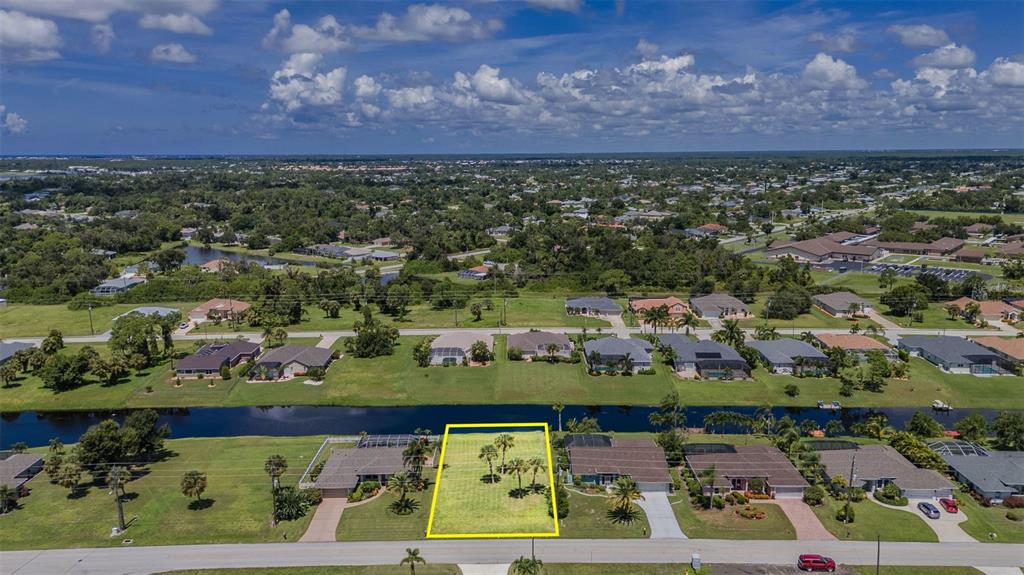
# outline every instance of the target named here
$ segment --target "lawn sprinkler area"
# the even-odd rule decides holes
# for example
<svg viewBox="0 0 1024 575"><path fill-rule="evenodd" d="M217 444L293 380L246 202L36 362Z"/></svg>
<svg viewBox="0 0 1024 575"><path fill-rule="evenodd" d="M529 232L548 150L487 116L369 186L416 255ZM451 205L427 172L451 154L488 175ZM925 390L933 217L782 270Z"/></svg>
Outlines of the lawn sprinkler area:
<svg viewBox="0 0 1024 575"><path fill-rule="evenodd" d="M548 427L546 423L525 423L521 424L449 424L445 430L427 531L427 538L557 537L559 533L554 515L555 501L547 495L554 481Z"/></svg>

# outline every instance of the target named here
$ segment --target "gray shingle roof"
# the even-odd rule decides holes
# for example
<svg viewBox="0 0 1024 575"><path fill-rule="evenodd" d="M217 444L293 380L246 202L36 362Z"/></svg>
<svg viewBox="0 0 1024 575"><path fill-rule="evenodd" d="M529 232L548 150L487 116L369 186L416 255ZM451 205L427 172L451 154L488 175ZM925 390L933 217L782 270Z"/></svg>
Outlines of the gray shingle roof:
<svg viewBox="0 0 1024 575"><path fill-rule="evenodd" d="M621 357L630 354L633 359L637 361L650 361L651 357L649 352L653 350L653 345L649 342L645 340L633 338L626 339L614 337L606 337L585 342L584 346L585 354L589 356L594 350L603 357Z"/></svg>
<svg viewBox="0 0 1024 575"><path fill-rule="evenodd" d="M334 351L327 348L321 348L292 344L273 349L260 358L258 365L269 364L286 365L295 362L307 367L326 367Z"/></svg>
<svg viewBox="0 0 1024 575"><path fill-rule="evenodd" d="M854 466L854 473L859 480L891 480L903 489L947 489L953 486L950 481L937 472L916 467L893 448L886 445L864 445L856 449L825 450L819 452L821 462L830 476L839 475L846 477L850 472L851 462Z"/></svg>
<svg viewBox="0 0 1024 575"><path fill-rule="evenodd" d="M1019 490L1024 486L1024 452L1006 452L992 451L986 456L964 455L942 455L943 459L958 473L980 489L987 492L1011 492Z"/></svg>
<svg viewBox="0 0 1024 575"><path fill-rule="evenodd" d="M404 470L403 455L404 447L376 447L374 448L349 448L333 449L315 483L316 488L346 488L351 489L357 486L359 475L388 475L399 473Z"/></svg>
<svg viewBox="0 0 1024 575"><path fill-rule="evenodd" d="M803 341L790 338L781 338L776 340L755 340L747 343L748 346L758 351L765 360L772 364L793 364L797 357L821 361L826 361L827 357L822 351Z"/></svg>
<svg viewBox="0 0 1024 575"><path fill-rule="evenodd" d="M712 365L717 366L731 366L737 368L750 369L743 358L734 348L711 340L701 340L694 342L685 336L676 334L659 335L659 340L663 346L671 347L675 351L677 363L681 362Z"/></svg>
<svg viewBox="0 0 1024 575"><path fill-rule="evenodd" d="M508 348L518 348L522 350L534 350L540 347L545 347L550 344L555 344L561 348L570 344L570 340L565 334L541 331L532 331L524 333L508 335Z"/></svg>
<svg viewBox="0 0 1024 575"><path fill-rule="evenodd" d="M899 343L903 346L913 350L923 350L930 354L939 358L948 363L961 364L990 363L999 359L992 351L962 337L946 336L906 336L899 339Z"/></svg>
<svg viewBox="0 0 1024 575"><path fill-rule="evenodd" d="M15 341L9 342L4 342L0 341L0 363L3 363L20 350L25 349L32 348L33 344L25 342L19 342Z"/></svg>
<svg viewBox="0 0 1024 575"><path fill-rule="evenodd" d="M870 307L870 302L851 292L845 291L826 294L813 295L812 300L817 303L829 308L840 311L847 311L852 303L862 307Z"/></svg>
<svg viewBox="0 0 1024 575"><path fill-rule="evenodd" d="M19 486L30 478L27 472L30 468L41 465L43 458L39 454L21 453L8 453L6 457L0 460L0 485L6 485L14 488Z"/></svg>
<svg viewBox="0 0 1024 575"><path fill-rule="evenodd" d="M584 308L601 311L607 313L622 313L622 307L611 299L606 297L581 297L577 298L570 298L566 300L566 308Z"/></svg>
<svg viewBox="0 0 1024 575"><path fill-rule="evenodd" d="M690 299L691 305L699 311L703 313L710 311L721 311L724 309L731 309L744 311L748 310L748 306L740 300L728 294L709 294L704 296L694 297Z"/></svg>

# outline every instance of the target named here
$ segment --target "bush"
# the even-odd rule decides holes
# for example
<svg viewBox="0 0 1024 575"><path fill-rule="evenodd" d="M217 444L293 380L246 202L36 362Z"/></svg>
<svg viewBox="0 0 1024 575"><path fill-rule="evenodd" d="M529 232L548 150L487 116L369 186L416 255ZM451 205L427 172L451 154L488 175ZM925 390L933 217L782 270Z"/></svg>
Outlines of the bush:
<svg viewBox="0 0 1024 575"><path fill-rule="evenodd" d="M1003 506L1011 509L1015 509L1024 508L1024 496L1013 495L1003 500Z"/></svg>
<svg viewBox="0 0 1024 575"><path fill-rule="evenodd" d="M766 518L766 512L752 505L746 505L735 513L746 519L759 520Z"/></svg>
<svg viewBox="0 0 1024 575"><path fill-rule="evenodd" d="M907 498L902 496L899 487L892 483L890 483L881 489L876 489L874 492L874 498L883 503L894 506L906 506L909 502Z"/></svg>
<svg viewBox="0 0 1024 575"><path fill-rule="evenodd" d="M864 500L866 496L864 489L856 487L850 490L850 499L854 502L859 502Z"/></svg>
<svg viewBox="0 0 1024 575"><path fill-rule="evenodd" d="M724 498L725 503L731 505L735 504L735 499L734 495L730 492L731 493L726 494Z"/></svg>
<svg viewBox="0 0 1024 575"><path fill-rule="evenodd" d="M220 371L220 375L221 379L226 381L231 379L231 371L229 366L225 364L221 366Z"/></svg>
<svg viewBox="0 0 1024 575"><path fill-rule="evenodd" d="M508 350L508 360L518 361L523 359L523 354L522 350L517 347L513 347Z"/></svg>
<svg viewBox="0 0 1024 575"><path fill-rule="evenodd" d="M847 523L853 523L855 518L855 513L854 508L850 505L844 505L836 512L836 520Z"/></svg>
<svg viewBox="0 0 1024 575"><path fill-rule="evenodd" d="M733 495L735 496L736 503L740 505L744 505L748 502L748 498L742 493L741 492L737 492Z"/></svg>
<svg viewBox="0 0 1024 575"><path fill-rule="evenodd" d="M1011 521L1017 522L1024 521L1024 514L1020 511L1015 510L1011 510L1006 512L1006 518Z"/></svg>
<svg viewBox="0 0 1024 575"><path fill-rule="evenodd" d="M784 392L790 397L794 397L794 398L798 396L800 392L798 386L794 384L787 384L784 388Z"/></svg>
<svg viewBox="0 0 1024 575"><path fill-rule="evenodd" d="M823 488L817 485L814 485L804 490L803 500L807 505L817 506L822 504L825 496L825 492Z"/></svg>
<svg viewBox="0 0 1024 575"><path fill-rule="evenodd" d="M713 507L720 510L724 509L725 503L724 499L719 495L715 495L712 499L712 503Z"/></svg>

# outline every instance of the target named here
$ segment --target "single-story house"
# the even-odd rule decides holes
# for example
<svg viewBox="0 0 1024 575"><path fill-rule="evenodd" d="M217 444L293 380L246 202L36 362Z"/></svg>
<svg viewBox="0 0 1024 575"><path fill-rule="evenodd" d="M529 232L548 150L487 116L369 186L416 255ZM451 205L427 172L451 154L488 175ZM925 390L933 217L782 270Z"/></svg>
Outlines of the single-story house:
<svg viewBox="0 0 1024 575"><path fill-rule="evenodd" d="M223 258L216 259L203 263L200 267L203 272L210 273L218 273L222 271L226 265L232 263L228 260Z"/></svg>
<svg viewBox="0 0 1024 575"><path fill-rule="evenodd" d="M243 361L255 359L261 352L260 344L239 340L226 343L213 343L205 345L194 353L179 360L175 366L175 373L180 378L204 377L218 375L223 366L234 367Z"/></svg>
<svg viewBox="0 0 1024 575"><path fill-rule="evenodd" d="M828 358L822 351L806 342L791 338L782 338L775 340L758 340L750 341L747 345L758 352L768 365L771 373L790 375L797 373L815 375L823 375L827 370Z"/></svg>
<svg viewBox="0 0 1024 575"><path fill-rule="evenodd" d="M700 483L705 495L751 490L751 483L759 479L764 485L764 492L773 498L801 498L804 491L809 485L800 473L779 449L774 447L758 445L736 446L723 444L710 446L715 449L698 449L702 446L688 446L684 462ZM714 467L714 477L710 481L703 477L703 472Z"/></svg>
<svg viewBox="0 0 1024 575"><path fill-rule="evenodd" d="M710 340L691 341L687 336L674 334L659 335L660 346L671 348L675 354L674 365L677 375L688 378L719 379L744 379L749 377L751 368L736 350L723 344Z"/></svg>
<svg viewBox="0 0 1024 575"><path fill-rule="evenodd" d="M845 291L826 294L820 294L812 296L812 300L815 306L827 313L835 317L852 317L855 315L863 315L869 313L872 308L870 302L851 292ZM851 309L855 309L856 311L851 313Z"/></svg>
<svg viewBox="0 0 1024 575"><path fill-rule="evenodd" d="M962 337L948 336L907 336L899 338L898 345L901 349L905 349L912 355L921 357L939 367L945 372L978 375L994 375L1007 373L999 364L1001 358L990 350Z"/></svg>
<svg viewBox="0 0 1024 575"><path fill-rule="evenodd" d="M745 317L749 316L749 309L747 305L740 300L730 295L717 293L690 298L690 305L698 316L705 318L716 318Z"/></svg>
<svg viewBox="0 0 1024 575"><path fill-rule="evenodd" d="M498 226L486 229L486 233L493 237L505 237L509 236L513 232L513 228L507 224L503 224Z"/></svg>
<svg viewBox="0 0 1024 575"><path fill-rule="evenodd" d="M1002 361L1003 367L1009 371L1013 372L1017 365L1024 363L1024 338L1020 338L1016 337L1008 338L993 336L982 336L973 338L974 342L990 350L998 356Z"/></svg>
<svg viewBox="0 0 1024 575"><path fill-rule="evenodd" d="M641 491L670 491L672 483L664 450L651 439L633 439L609 438L607 445L601 445L602 442L587 441L582 445L575 445L570 441L567 446L571 474L584 482L607 486L613 485L619 477L630 477Z"/></svg>
<svg viewBox="0 0 1024 575"><path fill-rule="evenodd" d="M467 279L480 281L485 280L491 269L491 266L485 264L483 265L477 266L458 272L458 278Z"/></svg>
<svg viewBox="0 0 1024 575"><path fill-rule="evenodd" d="M270 350L258 359L257 363L250 372L250 377L258 376L268 379L279 379L305 375L312 369L317 368L326 370L334 358L334 350L327 348L323 348L292 344L289 344Z"/></svg>
<svg viewBox="0 0 1024 575"><path fill-rule="evenodd" d="M566 310L569 315L584 315L595 316L620 315L623 311L621 306L611 299L607 297L581 297L577 298L568 298L565 304Z"/></svg>
<svg viewBox="0 0 1024 575"><path fill-rule="evenodd" d="M980 496L997 504L1010 497L1024 495L1024 451L988 451L976 445L963 442L944 442L932 443L928 446L938 453L948 465L956 480L967 485Z"/></svg>
<svg viewBox="0 0 1024 575"><path fill-rule="evenodd" d="M978 315L982 318L988 321L1002 321L1015 322L1019 320L1021 315L1021 310L1014 306L1001 300L976 300L965 296L948 302L944 305L955 305L963 312L969 304L976 303L979 308Z"/></svg>
<svg viewBox="0 0 1024 575"><path fill-rule="evenodd" d="M707 223L702 225L697 228L707 233L716 234L716 235L721 234L727 233L730 229L726 226L718 223L711 222L713 223Z"/></svg>
<svg viewBox="0 0 1024 575"><path fill-rule="evenodd" d="M829 348L838 347L856 355L859 361L864 361L867 357L868 353L875 351L881 352L885 357L891 361L897 360L897 354L888 346L870 337L859 334L816 334L815 339L824 347Z"/></svg>
<svg viewBox="0 0 1024 575"><path fill-rule="evenodd" d="M156 315L163 318L176 313L181 313L178 309L174 308L155 306L141 306L143 307L138 307L116 316L111 321L115 321L130 314L140 314L146 316Z"/></svg>
<svg viewBox="0 0 1024 575"><path fill-rule="evenodd" d="M493 354L494 346L491 334L467 332L448 332L440 335L431 342L430 365L459 365L469 361L473 344L481 340Z"/></svg>
<svg viewBox="0 0 1024 575"><path fill-rule="evenodd" d="M650 369L652 365L651 353L655 347L646 340L635 338L604 337L599 339L589 340L584 344L584 354L590 369L596 371L606 371L612 369L622 369L622 364L628 355L632 363L634 372L639 370Z"/></svg>
<svg viewBox="0 0 1024 575"><path fill-rule="evenodd" d="M936 471L918 468L893 448L887 445L862 445L853 449L822 450L818 452L825 477L830 480L834 476L841 476L848 482L852 466L856 486L870 492L892 483L898 486L903 496L909 498L929 498L952 497L954 484Z"/></svg>
<svg viewBox="0 0 1024 575"><path fill-rule="evenodd" d="M196 321L220 319L224 320L244 315L252 306L247 303L239 300L220 298L214 298L198 306L189 312L188 317L192 320Z"/></svg>
<svg viewBox="0 0 1024 575"><path fill-rule="evenodd" d="M633 299L629 301L629 309L636 315L641 316L645 314L648 310L655 309L665 306L670 317L682 317L690 310L689 305L673 296L662 298L643 298Z"/></svg>
<svg viewBox="0 0 1024 575"><path fill-rule="evenodd" d="M510 334L507 341L507 348L521 350L523 358L545 357L549 355L548 347L552 345L558 347L554 355L566 358L570 357L574 348L572 343L566 334L532 330L524 333Z"/></svg>
<svg viewBox="0 0 1024 575"><path fill-rule="evenodd" d="M347 497L362 481L377 481L384 485L391 476L406 471L403 455L404 446L389 446L387 447L365 447L332 449L314 484L324 498L332 498Z"/></svg>
<svg viewBox="0 0 1024 575"><path fill-rule="evenodd" d="M0 453L0 484L10 487L14 492L14 498L20 497L24 492L23 485L42 470L44 461L43 455L29 453L15 453L6 451Z"/></svg>
<svg viewBox="0 0 1024 575"><path fill-rule="evenodd" d="M822 263L832 261L857 262L868 262L882 255L882 250L877 247L857 244L846 245L828 237L820 237L800 241L786 240L776 240L769 245L763 254L768 258L776 258L791 257L798 261L814 263Z"/></svg>
<svg viewBox="0 0 1024 575"><path fill-rule="evenodd" d="M125 292L130 289L146 282L145 278L135 277L121 277L105 280L90 290L91 294L97 296L113 296L117 294Z"/></svg>
<svg viewBox="0 0 1024 575"><path fill-rule="evenodd" d="M16 353L24 349L28 349L34 347L33 343L13 341L6 342L4 341L0 341L0 365L4 364L7 361Z"/></svg>

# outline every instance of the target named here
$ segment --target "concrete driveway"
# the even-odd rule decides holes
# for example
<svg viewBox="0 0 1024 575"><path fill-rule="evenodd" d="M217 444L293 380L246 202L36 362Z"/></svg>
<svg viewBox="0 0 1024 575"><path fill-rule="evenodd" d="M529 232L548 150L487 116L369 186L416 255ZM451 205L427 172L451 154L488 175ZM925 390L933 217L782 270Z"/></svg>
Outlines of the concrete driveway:
<svg viewBox="0 0 1024 575"><path fill-rule="evenodd" d="M967 520L967 516L962 510L955 514L948 513L941 507L936 499L910 499L907 508L896 508L916 514L935 532L940 542L972 542L977 541L963 531L959 524ZM930 519L917 508L917 504L922 501L930 503L940 510L940 519ZM877 503L882 504L870 496L868 498Z"/></svg>
<svg viewBox="0 0 1024 575"><path fill-rule="evenodd" d="M645 498L637 503L644 510L651 528L651 538L658 539L687 539L686 535L682 532L671 506L666 492L658 491L646 491L642 493Z"/></svg>
<svg viewBox="0 0 1024 575"><path fill-rule="evenodd" d="M314 515L306 531L300 539L299 542L336 542L336 532L339 522L344 510L349 504L346 498L336 497L338 498L326 498L318 505Z"/></svg>
<svg viewBox="0 0 1024 575"><path fill-rule="evenodd" d="M801 541L806 540L833 540L837 539L821 523L809 506L799 499L775 499L754 501L754 503L765 503L774 504L781 508L795 529L797 539Z"/></svg>

